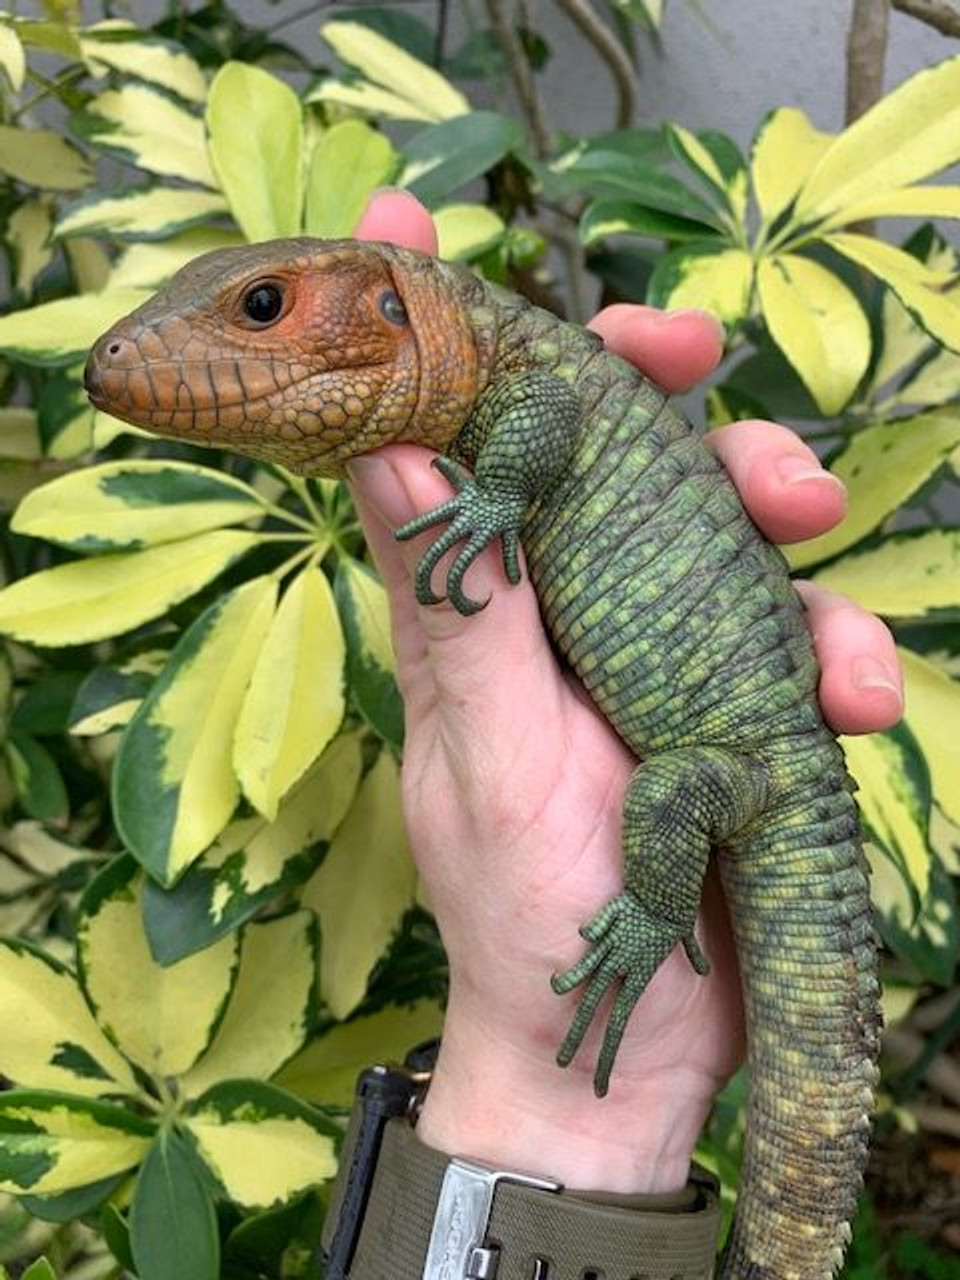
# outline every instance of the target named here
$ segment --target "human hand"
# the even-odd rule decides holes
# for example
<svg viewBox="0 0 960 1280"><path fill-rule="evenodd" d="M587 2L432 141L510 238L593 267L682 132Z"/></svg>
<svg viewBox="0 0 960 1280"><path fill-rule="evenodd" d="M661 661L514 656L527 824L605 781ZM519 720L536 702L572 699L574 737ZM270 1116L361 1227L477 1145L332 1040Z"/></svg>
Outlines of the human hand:
<svg viewBox="0 0 960 1280"><path fill-rule="evenodd" d="M713 968L706 978L696 975L679 947L660 968L631 1018L606 1099L595 1099L591 1080L603 1025L593 1026L575 1062L563 1072L553 1062L579 997L551 995L548 979L582 954L577 928L621 888L620 803L634 761L622 743L553 658L529 583L507 588L496 551L485 553L471 570L471 590L491 604L468 621L446 606L424 609L415 604L412 575L423 546L395 543L392 529L447 498L447 486L413 446L394 446L351 464L351 476L368 538L390 595L398 676L406 707L405 808L413 850L450 957L451 991L440 1061L418 1129L425 1142L444 1151L558 1178L569 1186L621 1191L671 1190L685 1183L690 1154L717 1089L739 1062L742 1043L742 1015L735 957L718 884L708 879L698 935ZM795 541L821 533L842 518L844 491L796 436L772 423L734 423L707 437L730 472L753 519L773 541ZM901 699L892 640L880 621L816 587L803 592L822 670L821 700L826 717L837 730L859 733L887 726L899 718ZM698 312L665 316L647 308L615 307L593 322L608 344L672 392L683 389L710 373L722 353L718 326ZM435 251L430 219L412 197L396 192L376 198L357 234Z"/></svg>

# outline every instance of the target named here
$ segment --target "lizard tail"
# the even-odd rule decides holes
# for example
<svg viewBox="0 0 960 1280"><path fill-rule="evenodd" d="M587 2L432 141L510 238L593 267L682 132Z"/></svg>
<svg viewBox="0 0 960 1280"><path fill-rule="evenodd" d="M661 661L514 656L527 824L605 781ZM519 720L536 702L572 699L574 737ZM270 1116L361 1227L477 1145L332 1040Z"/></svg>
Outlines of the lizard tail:
<svg viewBox="0 0 960 1280"><path fill-rule="evenodd" d="M810 755L803 751L803 769L815 780L764 818L738 845L721 854L721 870L736 937L745 999L752 1076L745 1153L734 1225L718 1271L718 1280L830 1280L841 1265L866 1160L879 1040L879 990L867 875L850 781L835 743L821 740ZM790 772L800 771L796 757Z"/></svg>

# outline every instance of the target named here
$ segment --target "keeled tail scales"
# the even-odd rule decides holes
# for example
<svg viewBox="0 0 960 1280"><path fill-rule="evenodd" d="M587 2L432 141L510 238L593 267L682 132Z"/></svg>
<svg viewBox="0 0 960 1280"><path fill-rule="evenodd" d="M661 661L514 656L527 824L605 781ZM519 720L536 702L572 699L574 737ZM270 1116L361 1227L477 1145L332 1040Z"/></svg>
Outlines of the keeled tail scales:
<svg viewBox="0 0 960 1280"><path fill-rule="evenodd" d="M469 565L486 545L501 542L507 579L517 579L521 542L548 633L610 722L640 760L624 801L624 891L584 927L586 954L553 985L583 994L560 1060L569 1061L608 991L616 998L597 1072L597 1091L604 1092L627 1019L658 965L679 943L697 971L707 968L695 931L703 877L711 851L718 857L736 934L747 1013L751 1091L746 1157L735 1226L719 1273L726 1280L826 1280L840 1264L864 1164L877 1054L878 996L867 886L854 805L840 750L819 716L813 650L782 557L757 533L721 467L663 395L587 334L460 270L390 246L299 240L222 251L199 260L97 344L86 373L93 401L117 415L158 432L238 450L307 473L338 476L348 458L391 441L412 440L448 452L449 502L399 532L404 538L437 528L416 585L424 605L446 596L464 614L481 605L469 597ZM447 551L453 558L444 585L437 581Z"/></svg>

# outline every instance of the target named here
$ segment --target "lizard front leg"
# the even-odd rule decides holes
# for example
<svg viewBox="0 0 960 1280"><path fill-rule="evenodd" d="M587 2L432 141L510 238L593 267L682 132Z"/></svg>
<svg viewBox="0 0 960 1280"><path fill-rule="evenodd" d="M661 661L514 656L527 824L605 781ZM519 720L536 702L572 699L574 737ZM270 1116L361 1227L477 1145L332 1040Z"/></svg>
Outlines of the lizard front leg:
<svg viewBox="0 0 960 1280"><path fill-rule="evenodd" d="M418 565L415 580L416 597L422 605L439 604L445 597L464 616L476 612L486 603L473 600L463 591L464 575L481 552L500 537L505 574L513 585L520 581L519 538L526 515L537 498L563 471L575 444L581 411L576 393L568 383L548 373L533 370L499 379L479 397L473 412L453 446L454 457L440 457L434 463L455 490L453 498L396 530L397 539L406 540L440 524L449 525L430 546ZM460 546L446 576L446 597L435 594L432 585L433 574L446 552ZM458 459L474 462L472 474Z"/></svg>

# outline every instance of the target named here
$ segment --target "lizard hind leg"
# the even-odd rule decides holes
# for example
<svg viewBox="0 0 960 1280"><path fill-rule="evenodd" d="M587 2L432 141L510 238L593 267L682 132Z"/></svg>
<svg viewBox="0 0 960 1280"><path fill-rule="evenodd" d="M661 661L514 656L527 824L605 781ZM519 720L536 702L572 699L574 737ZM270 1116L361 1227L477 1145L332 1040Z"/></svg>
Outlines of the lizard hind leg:
<svg viewBox="0 0 960 1280"><path fill-rule="evenodd" d="M623 813L624 891L599 911L579 932L591 946L579 962L551 979L554 991L561 995L588 984L556 1059L564 1067L573 1060L602 1001L609 992L616 992L595 1073L594 1088L599 1097L607 1092L611 1071L632 1010L660 965L679 942L696 972L707 973L709 966L694 935L702 885L711 848L742 829L760 814L768 797L768 772L758 759L719 748L690 746L660 754L638 766L628 786Z"/></svg>

